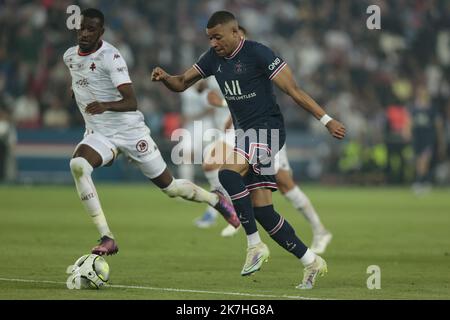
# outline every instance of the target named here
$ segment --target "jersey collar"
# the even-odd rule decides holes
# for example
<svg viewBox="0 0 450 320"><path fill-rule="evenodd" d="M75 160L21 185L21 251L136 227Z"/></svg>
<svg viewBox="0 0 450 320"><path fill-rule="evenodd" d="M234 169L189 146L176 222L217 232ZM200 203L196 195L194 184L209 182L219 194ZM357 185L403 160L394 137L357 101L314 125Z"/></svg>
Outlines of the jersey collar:
<svg viewBox="0 0 450 320"><path fill-rule="evenodd" d="M239 52L242 48L244 44L245 40L244 38L242 39L241 39L238 46L237 47L230 56L225 57L225 59L231 59L235 57Z"/></svg>
<svg viewBox="0 0 450 320"><path fill-rule="evenodd" d="M84 53L79 50L79 47L78 50L78 55L81 56L86 56L91 54L97 51L102 47L103 43L103 41L101 41L99 47L95 49L92 51Z"/></svg>

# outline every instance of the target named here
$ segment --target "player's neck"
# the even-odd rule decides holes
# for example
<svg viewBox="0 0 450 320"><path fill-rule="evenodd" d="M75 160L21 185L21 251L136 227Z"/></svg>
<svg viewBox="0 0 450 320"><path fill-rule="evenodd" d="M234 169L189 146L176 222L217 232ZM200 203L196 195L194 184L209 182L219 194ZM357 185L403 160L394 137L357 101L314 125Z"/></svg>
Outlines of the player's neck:
<svg viewBox="0 0 450 320"><path fill-rule="evenodd" d="M225 59L231 59L235 57L242 48L244 44L245 40L245 38L241 38L238 43L237 45L229 56L226 56Z"/></svg>
<svg viewBox="0 0 450 320"><path fill-rule="evenodd" d="M103 42L101 39L94 49L90 50L89 50L85 52L82 51L81 48L79 48L78 53L80 56L86 56L91 54L97 51L102 46Z"/></svg>

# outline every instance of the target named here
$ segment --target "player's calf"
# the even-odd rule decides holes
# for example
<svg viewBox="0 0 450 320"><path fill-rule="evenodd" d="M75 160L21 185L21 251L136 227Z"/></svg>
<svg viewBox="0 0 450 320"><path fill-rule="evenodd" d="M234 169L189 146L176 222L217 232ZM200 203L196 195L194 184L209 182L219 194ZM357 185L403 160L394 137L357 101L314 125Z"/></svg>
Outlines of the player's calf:
<svg viewBox="0 0 450 320"><path fill-rule="evenodd" d="M282 247L289 252L293 254L300 259L305 253L308 249L304 243L296 236L295 231L289 223L285 220L283 216L279 215L274 209L272 205L261 207L254 207L255 217L256 219L272 238L274 240Z"/></svg>

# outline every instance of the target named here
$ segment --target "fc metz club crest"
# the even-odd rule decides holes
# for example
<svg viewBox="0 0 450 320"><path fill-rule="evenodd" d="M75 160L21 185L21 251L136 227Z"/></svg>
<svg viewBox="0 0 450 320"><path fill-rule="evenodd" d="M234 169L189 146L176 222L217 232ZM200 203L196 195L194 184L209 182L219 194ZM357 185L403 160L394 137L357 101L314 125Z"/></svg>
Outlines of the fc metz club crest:
<svg viewBox="0 0 450 320"><path fill-rule="evenodd" d="M138 151L142 153L146 152L148 149L148 145L147 141L143 140L140 140L136 145L137 152Z"/></svg>
<svg viewBox="0 0 450 320"><path fill-rule="evenodd" d="M245 72L245 65L239 61L235 64L235 65L234 69L235 73L240 74L244 72Z"/></svg>

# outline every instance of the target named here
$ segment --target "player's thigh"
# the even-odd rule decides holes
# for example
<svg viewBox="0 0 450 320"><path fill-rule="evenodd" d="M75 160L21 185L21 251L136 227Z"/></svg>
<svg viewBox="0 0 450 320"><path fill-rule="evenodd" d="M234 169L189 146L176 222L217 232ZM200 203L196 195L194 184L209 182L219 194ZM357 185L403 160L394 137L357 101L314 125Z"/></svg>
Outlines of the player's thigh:
<svg viewBox="0 0 450 320"><path fill-rule="evenodd" d="M160 176L166 170L167 166L156 144L153 140L149 134L137 139L122 139L116 142L121 150L141 171L145 176L152 180Z"/></svg>
<svg viewBox="0 0 450 320"><path fill-rule="evenodd" d="M295 187L295 182L293 181L291 172L283 169L279 169L275 177L276 177L276 181L279 191L284 194Z"/></svg>
<svg viewBox="0 0 450 320"><path fill-rule="evenodd" d="M264 188L258 188L260 189L255 189L250 192L251 199L253 207L261 207L268 206L273 204L272 195L272 190Z"/></svg>
<svg viewBox="0 0 450 320"><path fill-rule="evenodd" d="M205 149L204 154L204 158L202 166L205 171L211 171L219 168L226 162L226 158L231 154L232 150L232 146L226 144L223 140L219 140L212 143L208 145Z"/></svg>
<svg viewBox="0 0 450 320"><path fill-rule="evenodd" d="M416 156L416 158L422 159L422 161L426 161L431 159L433 154L433 146L422 142L423 143L418 143L414 146L415 148L414 149Z"/></svg>
<svg viewBox="0 0 450 320"><path fill-rule="evenodd" d="M116 145L110 140L102 135L96 133L86 134L83 139L77 146L73 154L73 158L82 157L88 161L94 168L98 167L112 164L118 153Z"/></svg>
<svg viewBox="0 0 450 320"><path fill-rule="evenodd" d="M286 145L284 145L276 154L274 158L275 160L275 171L277 172L280 170L288 171L289 172L292 170L289 163L287 155Z"/></svg>
<svg viewBox="0 0 450 320"><path fill-rule="evenodd" d="M234 151L230 153L226 159L225 163L221 166L220 170L229 170L234 171L238 173L242 176L244 176L248 173L249 169L249 165L245 157L238 153Z"/></svg>

